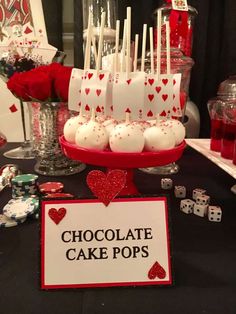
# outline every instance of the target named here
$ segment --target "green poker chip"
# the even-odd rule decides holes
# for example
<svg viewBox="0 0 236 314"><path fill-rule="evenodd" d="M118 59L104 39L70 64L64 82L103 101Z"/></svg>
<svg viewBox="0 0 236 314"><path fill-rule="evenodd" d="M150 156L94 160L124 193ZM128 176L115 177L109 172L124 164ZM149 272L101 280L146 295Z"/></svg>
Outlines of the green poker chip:
<svg viewBox="0 0 236 314"><path fill-rule="evenodd" d="M17 176L12 179L12 185L15 186L19 187L29 186L29 187L36 184L37 180L38 180L38 176L33 174L22 174Z"/></svg>

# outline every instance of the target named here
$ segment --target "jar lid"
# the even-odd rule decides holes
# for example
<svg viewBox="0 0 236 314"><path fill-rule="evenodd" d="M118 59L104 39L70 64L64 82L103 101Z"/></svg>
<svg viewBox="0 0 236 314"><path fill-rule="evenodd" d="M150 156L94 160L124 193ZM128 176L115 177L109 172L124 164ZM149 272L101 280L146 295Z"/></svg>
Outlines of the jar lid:
<svg viewBox="0 0 236 314"><path fill-rule="evenodd" d="M236 97L236 75L233 75L224 81L220 83L218 90L217 95L222 96Z"/></svg>

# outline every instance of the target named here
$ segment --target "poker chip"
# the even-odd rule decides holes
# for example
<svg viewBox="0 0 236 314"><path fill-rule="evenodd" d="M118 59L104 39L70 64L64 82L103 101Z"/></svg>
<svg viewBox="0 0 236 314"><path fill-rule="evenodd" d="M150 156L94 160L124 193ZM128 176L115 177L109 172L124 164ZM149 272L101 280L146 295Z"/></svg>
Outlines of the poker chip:
<svg viewBox="0 0 236 314"><path fill-rule="evenodd" d="M18 225L18 222L12 219L7 217L7 216L0 214L0 228L3 227L13 227Z"/></svg>
<svg viewBox="0 0 236 314"><path fill-rule="evenodd" d="M72 198L75 196L69 193L50 193L45 196L43 197L48 198Z"/></svg>
<svg viewBox="0 0 236 314"><path fill-rule="evenodd" d="M39 185L39 189L41 193L45 194L52 193L59 193L63 190L64 186L61 182L45 182L47 183L43 183Z"/></svg>
<svg viewBox="0 0 236 314"><path fill-rule="evenodd" d="M4 215L5 215L9 218L16 220L20 220L25 218L29 215L34 213L36 209L35 208L35 204L33 200L33 198L25 198L21 197L19 198L13 199L11 200L4 206L3 211Z"/></svg>
<svg viewBox="0 0 236 314"><path fill-rule="evenodd" d="M24 187L28 185L31 186L35 184L36 184L37 180L38 180L38 176L33 174L22 174L17 176L12 179L12 185L20 187L24 186Z"/></svg>

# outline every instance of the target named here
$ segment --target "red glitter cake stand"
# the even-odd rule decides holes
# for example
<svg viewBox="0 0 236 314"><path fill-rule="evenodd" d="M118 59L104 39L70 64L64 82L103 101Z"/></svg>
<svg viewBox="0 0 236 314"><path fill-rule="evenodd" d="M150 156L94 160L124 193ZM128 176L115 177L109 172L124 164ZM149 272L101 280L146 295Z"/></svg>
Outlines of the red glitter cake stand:
<svg viewBox="0 0 236 314"><path fill-rule="evenodd" d="M80 161L84 163L97 166L106 167L108 170L117 169L125 170L127 173L127 180L125 188L121 191L120 195L132 195L139 194L137 189L133 181L133 170L136 168L143 168L161 166L167 165L180 159L183 153L186 146L186 142L184 141L178 146L172 149L155 152L129 153L114 153L109 150L101 151L91 150L79 147L66 141L63 135L60 138L60 142L62 150L67 157L71 159Z"/></svg>

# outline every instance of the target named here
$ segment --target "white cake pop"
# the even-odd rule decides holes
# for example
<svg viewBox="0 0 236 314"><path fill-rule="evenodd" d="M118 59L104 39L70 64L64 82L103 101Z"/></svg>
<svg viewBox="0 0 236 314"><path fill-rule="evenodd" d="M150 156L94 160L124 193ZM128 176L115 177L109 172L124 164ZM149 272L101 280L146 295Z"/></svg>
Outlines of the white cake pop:
<svg viewBox="0 0 236 314"><path fill-rule="evenodd" d="M109 141L111 150L114 152L118 152L137 153L142 152L144 147L144 137L142 132L138 126L132 124L129 119L129 115L127 112L126 117L126 122L124 123L118 124L111 132Z"/></svg>
<svg viewBox="0 0 236 314"><path fill-rule="evenodd" d="M92 110L92 115L90 121L82 125L81 127L77 129L75 139L76 145L83 148L92 149L101 151L105 149L107 147L109 139L106 130L102 125L102 124L95 121L95 112L96 111Z"/></svg>
<svg viewBox="0 0 236 314"><path fill-rule="evenodd" d="M67 120L66 124L65 122L63 133L66 140L70 143L75 143L75 134L78 128L79 127L84 124L87 120L82 114L82 111L79 112L81 113L77 116L71 118Z"/></svg>
<svg viewBox="0 0 236 314"><path fill-rule="evenodd" d="M179 145L184 139L186 134L186 131L184 125L179 121L175 119L170 119L172 120L168 120L163 124L166 126L170 128L173 132L175 136L175 146Z"/></svg>
<svg viewBox="0 0 236 314"><path fill-rule="evenodd" d="M145 150L155 152L168 149L171 149L175 147L175 136L172 130L168 127L160 124L159 121L159 117L158 117L156 122L156 126L153 126L145 130L144 134L145 142Z"/></svg>
<svg viewBox="0 0 236 314"><path fill-rule="evenodd" d="M109 137L111 132L118 123L115 119L112 119L110 118L106 120L102 123L106 130L108 134Z"/></svg>

